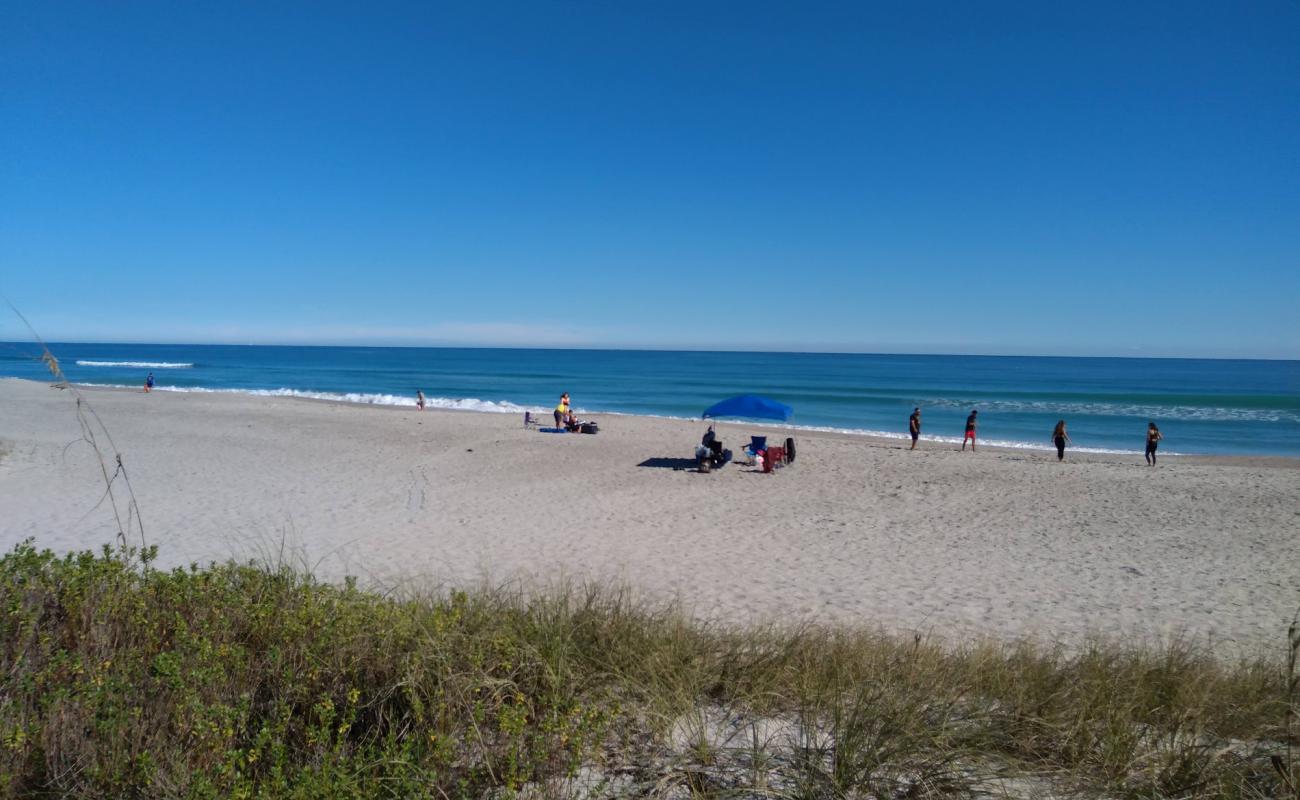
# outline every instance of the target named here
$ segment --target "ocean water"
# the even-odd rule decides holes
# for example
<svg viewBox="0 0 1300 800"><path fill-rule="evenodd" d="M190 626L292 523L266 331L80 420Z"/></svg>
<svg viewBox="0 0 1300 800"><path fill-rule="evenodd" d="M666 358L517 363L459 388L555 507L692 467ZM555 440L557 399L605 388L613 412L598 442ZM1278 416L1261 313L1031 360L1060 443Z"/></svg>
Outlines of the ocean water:
<svg viewBox="0 0 1300 800"><path fill-rule="evenodd" d="M904 437L912 407L922 407L924 438L957 441L969 410L979 408L981 442L1049 450L1052 426L1065 418L1075 447L1094 451L1141 452L1147 421L1156 421L1165 437L1161 453L1300 456L1300 361L1280 361L576 350L110 344L51 344L69 379L85 384L139 386L151 370L161 391L222 391L301 396L360 403L413 405L416 390L422 388L431 406L512 413L550 409L565 390L583 414L624 413L693 418L718 399L743 393L764 394L794 407L794 426ZM0 343L0 375L48 381L38 347L26 343Z"/></svg>

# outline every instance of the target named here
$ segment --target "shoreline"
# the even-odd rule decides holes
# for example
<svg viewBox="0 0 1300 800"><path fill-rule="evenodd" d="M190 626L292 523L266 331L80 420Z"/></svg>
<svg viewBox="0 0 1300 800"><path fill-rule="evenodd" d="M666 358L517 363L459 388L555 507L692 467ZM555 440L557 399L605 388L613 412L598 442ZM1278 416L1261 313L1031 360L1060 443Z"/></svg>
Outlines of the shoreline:
<svg viewBox="0 0 1300 800"><path fill-rule="evenodd" d="M1156 643L1186 637L1224 653L1274 646L1300 602L1300 517L1294 508L1300 482L1295 459L1179 456L1152 470L1139 457L1072 453L1059 465L1053 453L982 446L974 456L934 444L910 453L903 442L848 434L797 432L797 463L769 475L738 463L705 475L694 472L692 455L707 423L627 415L601 415L598 436L540 434L512 415L390 407L380 414L353 403L224 393L143 392L96 387L83 389L112 433L141 508L149 543L160 545L160 565L290 558L327 581L358 575L363 585L418 592L423 587L509 584L540 589L570 581L629 587L649 600L677 601L698 619L747 624L844 624L965 641L974 636L1081 645L1093 637ZM43 381L0 380L0 491L8 512L0 520L0 546L8 549L30 537L55 551L96 550L116 534L98 461L84 444L71 396ZM716 423L723 444L737 453L752 433L783 438L789 432L761 424Z"/></svg>
<svg viewBox="0 0 1300 800"><path fill-rule="evenodd" d="M216 389L204 387L155 387L154 391L172 394L228 395L262 398L273 398L393 411L416 411L413 398L408 404L352 401L335 397L316 397L311 394L337 394L341 393L290 389ZM718 424L740 425L798 436L835 437L866 442L875 446L907 445L911 441L905 433L894 434L868 429L847 429L824 426L721 420ZM1159 458L1176 460L1180 463L1231 464L1241 466L1260 466L1300 470L1300 456L1233 454L1204 454L1161 450ZM1067 451L1068 458L1103 457L1123 460L1143 457L1142 450L1117 450L1105 448L1071 446ZM549 415L550 409L519 405L510 401L499 401L515 407L492 410L482 408L430 407L423 412L448 411L498 415L521 414L525 411ZM591 416L608 416L690 423L709 424L707 419L617 411L595 411L578 408L578 412ZM999 443L979 443L980 449L999 452L1047 454L1056 453L1052 444L1014 443L992 440ZM78 390L96 392L142 393L139 388L125 385L82 383L73 382ZM955 445L958 450L963 441L960 435L923 435L920 439L922 445ZM22 381L56 387L58 383L7 377L0 380ZM494 404L499 402L468 398L464 401Z"/></svg>

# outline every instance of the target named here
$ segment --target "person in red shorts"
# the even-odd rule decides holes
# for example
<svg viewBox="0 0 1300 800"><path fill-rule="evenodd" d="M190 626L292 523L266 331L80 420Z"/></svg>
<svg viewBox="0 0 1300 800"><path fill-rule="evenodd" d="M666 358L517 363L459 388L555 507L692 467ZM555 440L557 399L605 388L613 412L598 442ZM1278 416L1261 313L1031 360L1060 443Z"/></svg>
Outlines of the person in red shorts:
<svg viewBox="0 0 1300 800"><path fill-rule="evenodd" d="M966 442L970 441L972 453L975 451L977 420L977 410L972 410L966 421L965 432L961 449L965 451Z"/></svg>

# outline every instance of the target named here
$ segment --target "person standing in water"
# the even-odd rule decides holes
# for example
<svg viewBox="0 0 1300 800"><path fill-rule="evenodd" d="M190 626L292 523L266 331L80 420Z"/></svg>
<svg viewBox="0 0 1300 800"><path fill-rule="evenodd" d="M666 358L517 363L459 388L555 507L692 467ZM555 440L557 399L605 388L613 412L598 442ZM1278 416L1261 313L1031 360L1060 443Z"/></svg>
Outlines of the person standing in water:
<svg viewBox="0 0 1300 800"><path fill-rule="evenodd" d="M1163 437L1155 423L1152 420L1148 425L1146 439L1145 458L1148 466L1156 466L1156 454L1159 442Z"/></svg>
<svg viewBox="0 0 1300 800"><path fill-rule="evenodd" d="M1058 455L1058 461L1063 461L1066 445L1071 443L1070 439L1066 430L1066 424L1064 420L1059 420L1055 427L1052 436L1052 440L1057 449Z"/></svg>
<svg viewBox="0 0 1300 800"><path fill-rule="evenodd" d="M417 390L417 394L416 403L418 410L423 411L425 407L426 403L422 390Z"/></svg>
<svg viewBox="0 0 1300 800"><path fill-rule="evenodd" d="M909 418L909 431L911 438L911 450L915 450L917 445L921 429L921 416L919 407L916 407Z"/></svg>
<svg viewBox="0 0 1300 800"><path fill-rule="evenodd" d="M966 442L969 441L971 445L971 451L975 453L977 420L977 410L973 410L966 420L965 431L961 449L965 451Z"/></svg>
<svg viewBox="0 0 1300 800"><path fill-rule="evenodd" d="M145 380L144 391L147 393L151 392L155 384L155 379L153 373L149 372Z"/></svg>

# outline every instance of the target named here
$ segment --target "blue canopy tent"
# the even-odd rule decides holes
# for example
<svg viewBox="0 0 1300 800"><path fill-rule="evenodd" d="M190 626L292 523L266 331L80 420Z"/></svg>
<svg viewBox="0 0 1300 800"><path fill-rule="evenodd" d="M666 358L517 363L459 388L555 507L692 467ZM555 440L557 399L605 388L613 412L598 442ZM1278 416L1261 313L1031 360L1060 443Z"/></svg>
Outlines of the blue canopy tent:
<svg viewBox="0 0 1300 800"><path fill-rule="evenodd" d="M756 395L742 395L718 402L704 411L702 418L733 417L787 421L793 413L793 409L788 405Z"/></svg>

